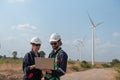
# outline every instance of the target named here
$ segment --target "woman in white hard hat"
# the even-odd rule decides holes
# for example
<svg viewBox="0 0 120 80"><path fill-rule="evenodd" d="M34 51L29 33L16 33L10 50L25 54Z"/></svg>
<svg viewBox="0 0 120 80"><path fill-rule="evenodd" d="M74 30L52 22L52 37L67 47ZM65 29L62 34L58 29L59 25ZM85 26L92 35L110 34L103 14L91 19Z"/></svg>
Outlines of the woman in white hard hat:
<svg viewBox="0 0 120 80"><path fill-rule="evenodd" d="M60 35L56 33L53 33L50 37L50 43L53 49L51 53L49 54L49 58L54 58L54 70L48 70L46 71L45 80L60 80L60 76L64 75L66 71L67 63L68 56L65 51L62 50L61 46L62 44Z"/></svg>
<svg viewBox="0 0 120 80"><path fill-rule="evenodd" d="M42 75L42 71L38 69L35 68L35 62L34 57L40 57L40 54L38 54L38 50L40 49L41 44L41 40L37 37L33 37L30 42L30 43L32 46L32 50L26 54L25 55L23 61L23 67L24 75L23 80L41 80Z"/></svg>

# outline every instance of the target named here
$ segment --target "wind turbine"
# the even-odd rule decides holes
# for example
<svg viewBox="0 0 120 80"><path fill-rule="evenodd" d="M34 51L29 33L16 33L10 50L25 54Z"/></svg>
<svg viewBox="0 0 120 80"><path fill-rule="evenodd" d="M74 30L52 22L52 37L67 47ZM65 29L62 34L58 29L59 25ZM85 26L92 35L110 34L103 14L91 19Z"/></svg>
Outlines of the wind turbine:
<svg viewBox="0 0 120 80"><path fill-rule="evenodd" d="M80 52L79 55L80 59L79 59L81 63L82 59L82 48L84 45L83 41L81 40L75 40L74 42L76 47L78 48L78 52Z"/></svg>
<svg viewBox="0 0 120 80"><path fill-rule="evenodd" d="M95 58L94 53L94 35L95 33L94 32L97 26L101 25L103 22L101 22L95 25L92 19L88 13L88 16L92 26L91 25L92 33L92 65L94 65Z"/></svg>

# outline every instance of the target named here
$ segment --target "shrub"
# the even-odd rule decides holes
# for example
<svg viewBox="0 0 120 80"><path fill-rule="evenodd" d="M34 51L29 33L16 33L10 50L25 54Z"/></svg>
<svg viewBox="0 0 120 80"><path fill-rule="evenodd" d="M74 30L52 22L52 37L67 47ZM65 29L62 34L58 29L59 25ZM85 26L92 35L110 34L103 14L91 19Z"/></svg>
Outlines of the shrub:
<svg viewBox="0 0 120 80"><path fill-rule="evenodd" d="M120 73L120 67L115 67L114 69L118 72Z"/></svg>
<svg viewBox="0 0 120 80"><path fill-rule="evenodd" d="M73 70L78 71L79 71L79 67L74 65L72 67Z"/></svg>
<svg viewBox="0 0 120 80"><path fill-rule="evenodd" d="M101 65L105 68L107 68L112 67L108 64L103 64Z"/></svg>
<svg viewBox="0 0 120 80"><path fill-rule="evenodd" d="M91 68L92 67L91 64L90 64L86 61L82 61L81 66L81 67L86 68Z"/></svg>
<svg viewBox="0 0 120 80"><path fill-rule="evenodd" d="M120 80L120 67L116 67L114 68L118 73L118 75L116 75L116 80Z"/></svg>
<svg viewBox="0 0 120 80"><path fill-rule="evenodd" d="M68 63L69 64L75 64L75 61L73 61L69 60Z"/></svg>

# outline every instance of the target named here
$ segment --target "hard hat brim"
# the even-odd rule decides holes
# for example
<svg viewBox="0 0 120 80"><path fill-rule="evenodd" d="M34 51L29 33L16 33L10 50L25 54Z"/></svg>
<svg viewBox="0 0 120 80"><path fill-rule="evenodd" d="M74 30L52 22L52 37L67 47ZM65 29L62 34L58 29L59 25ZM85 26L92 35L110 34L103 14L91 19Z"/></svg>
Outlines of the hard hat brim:
<svg viewBox="0 0 120 80"><path fill-rule="evenodd" d="M50 42L57 42L59 40L52 40L54 39L50 40Z"/></svg>

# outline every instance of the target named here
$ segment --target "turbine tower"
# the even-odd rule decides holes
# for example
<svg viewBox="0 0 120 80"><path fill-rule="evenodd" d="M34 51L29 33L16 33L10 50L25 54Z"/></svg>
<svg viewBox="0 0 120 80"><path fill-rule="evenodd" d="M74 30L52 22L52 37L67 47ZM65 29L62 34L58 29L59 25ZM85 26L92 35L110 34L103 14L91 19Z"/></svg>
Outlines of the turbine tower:
<svg viewBox="0 0 120 80"><path fill-rule="evenodd" d="M94 47L95 47L94 44L94 36L95 32L94 32L97 26L98 26L104 22L101 22L95 25L92 19L88 13L88 15L89 19L91 23L91 27L90 27L92 30L92 65L94 65L95 58L94 53L95 52Z"/></svg>

